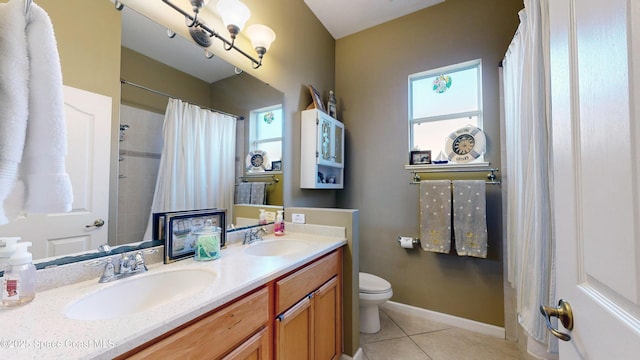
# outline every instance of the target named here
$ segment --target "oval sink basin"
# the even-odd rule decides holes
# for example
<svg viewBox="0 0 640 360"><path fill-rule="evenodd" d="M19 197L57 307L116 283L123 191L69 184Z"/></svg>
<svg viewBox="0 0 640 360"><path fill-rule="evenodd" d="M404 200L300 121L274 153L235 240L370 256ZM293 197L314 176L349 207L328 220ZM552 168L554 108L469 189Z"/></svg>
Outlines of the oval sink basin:
<svg viewBox="0 0 640 360"><path fill-rule="evenodd" d="M186 298L200 291L210 284L216 277L214 273L206 270L194 269L182 269L163 272L134 275L129 278L118 280L110 284L105 284L105 288L86 295L68 305L63 312L66 317L79 320L99 320L110 319L125 315L129 315L148 310L152 307Z"/></svg>
<svg viewBox="0 0 640 360"><path fill-rule="evenodd" d="M256 256L283 256L303 250L309 246L307 243L301 241L291 240L273 240L269 241L268 240L254 243L244 249L246 254Z"/></svg>

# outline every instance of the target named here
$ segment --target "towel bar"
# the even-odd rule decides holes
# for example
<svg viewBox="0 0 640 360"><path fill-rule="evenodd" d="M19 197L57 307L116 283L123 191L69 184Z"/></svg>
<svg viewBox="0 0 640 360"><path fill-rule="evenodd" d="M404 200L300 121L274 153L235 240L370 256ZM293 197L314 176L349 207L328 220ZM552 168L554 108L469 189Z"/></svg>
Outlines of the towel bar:
<svg viewBox="0 0 640 360"><path fill-rule="evenodd" d="M497 168L488 168L490 169L474 170L476 169L464 171L462 170L457 170L455 171L462 172L473 172L490 171L490 172L487 176L488 181L485 181L486 184L497 185L501 184L501 181L497 179L495 172L500 170ZM412 185L419 184L421 179L420 174L419 176L418 171L414 171L410 172L413 174L413 180L409 183Z"/></svg>

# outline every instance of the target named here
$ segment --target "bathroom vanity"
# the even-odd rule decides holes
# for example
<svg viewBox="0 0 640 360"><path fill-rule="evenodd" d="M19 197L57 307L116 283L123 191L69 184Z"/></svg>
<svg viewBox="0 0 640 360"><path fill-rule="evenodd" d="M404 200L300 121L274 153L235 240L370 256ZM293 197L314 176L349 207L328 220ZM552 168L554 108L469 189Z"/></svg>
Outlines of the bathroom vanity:
<svg viewBox="0 0 640 360"><path fill-rule="evenodd" d="M206 357L215 359L280 358L314 351L329 359L339 358L342 345L341 291L342 247L346 242L343 228L326 227L333 231L322 235L306 233L288 233L284 237L266 236L264 240L248 245L233 243L224 250L220 259L208 262L199 262L189 259L169 264L152 264L147 273L106 284L99 284L96 279L40 292L32 303L22 307L0 312L0 320L6 324L20 324L16 327L2 326L0 338L20 340L10 348L5 347L0 350L11 358L122 359ZM167 299L149 307L115 315L109 310L122 308L117 303L127 301L141 286L134 286L115 301L111 298L84 319L72 319L65 315L84 298L106 293L112 287L120 287L127 282L145 284L149 278L169 279L168 274L205 274L206 285L175 295L170 287L161 287Z"/></svg>

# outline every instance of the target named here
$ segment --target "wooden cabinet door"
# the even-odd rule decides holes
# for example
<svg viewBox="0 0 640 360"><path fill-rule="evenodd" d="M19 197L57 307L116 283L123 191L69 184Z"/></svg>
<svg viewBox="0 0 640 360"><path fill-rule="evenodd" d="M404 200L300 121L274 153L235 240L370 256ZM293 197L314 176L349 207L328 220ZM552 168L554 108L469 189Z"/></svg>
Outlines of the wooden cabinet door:
<svg viewBox="0 0 640 360"><path fill-rule="evenodd" d="M267 360L271 359L270 342L270 338L268 328L264 328L259 332L246 341L229 354L221 359L223 360Z"/></svg>
<svg viewBox="0 0 640 360"><path fill-rule="evenodd" d="M315 360L330 360L339 359L342 353L341 344L341 296L339 276L335 276L315 292L313 298L314 320L314 346Z"/></svg>
<svg viewBox="0 0 640 360"><path fill-rule="evenodd" d="M264 288L243 298L220 310L189 325L134 354L126 354L120 357L130 359L212 359L220 359L222 355L233 349L246 338L269 322L269 288Z"/></svg>
<svg viewBox="0 0 640 360"><path fill-rule="evenodd" d="M295 360L312 359L314 352L314 329L313 302L310 296L304 298L295 305L289 310L277 317L275 321L276 335L275 341L276 345L276 358L280 360Z"/></svg>

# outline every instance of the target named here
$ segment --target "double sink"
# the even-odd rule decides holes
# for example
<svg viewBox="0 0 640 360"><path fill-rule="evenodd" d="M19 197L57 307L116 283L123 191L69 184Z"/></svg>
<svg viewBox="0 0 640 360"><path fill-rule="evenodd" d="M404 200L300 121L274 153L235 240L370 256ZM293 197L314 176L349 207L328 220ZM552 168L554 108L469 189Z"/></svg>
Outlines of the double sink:
<svg viewBox="0 0 640 360"><path fill-rule="evenodd" d="M110 319L142 312L161 305L180 301L194 295L212 284L218 277L216 271L203 268L191 269L187 268L171 270L152 270L147 273L134 276L108 284L98 290L82 296L69 303L64 310L64 316L71 319L80 320L99 320ZM244 255L260 257L281 257L301 252L309 247L309 242L296 239L274 239L261 241L245 246L242 250Z"/></svg>

